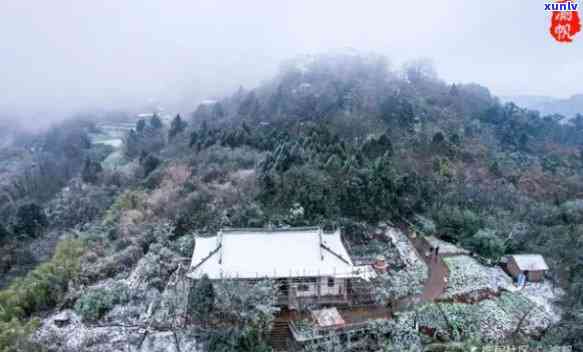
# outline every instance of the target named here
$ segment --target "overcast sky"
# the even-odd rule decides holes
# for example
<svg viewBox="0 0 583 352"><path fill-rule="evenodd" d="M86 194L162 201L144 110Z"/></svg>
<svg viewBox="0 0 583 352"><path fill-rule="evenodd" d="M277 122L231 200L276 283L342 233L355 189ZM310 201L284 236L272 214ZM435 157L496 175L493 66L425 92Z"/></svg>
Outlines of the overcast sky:
<svg viewBox="0 0 583 352"><path fill-rule="evenodd" d="M316 53L337 48L349 47L366 52L373 51L387 55L397 68L404 60L422 57L432 58L440 76L450 82L475 82L488 86L496 95L542 94L561 97L583 92L583 32L570 45L556 43L548 34L549 16L540 0L433 1L277 0L211 0L207 1L149 0L1 0L0 5L0 108L5 112L19 111L26 114L42 112L48 115L94 106L128 106L157 101L170 105L193 106L199 99L235 89L240 84L252 86L272 75L282 60L302 53Z"/></svg>

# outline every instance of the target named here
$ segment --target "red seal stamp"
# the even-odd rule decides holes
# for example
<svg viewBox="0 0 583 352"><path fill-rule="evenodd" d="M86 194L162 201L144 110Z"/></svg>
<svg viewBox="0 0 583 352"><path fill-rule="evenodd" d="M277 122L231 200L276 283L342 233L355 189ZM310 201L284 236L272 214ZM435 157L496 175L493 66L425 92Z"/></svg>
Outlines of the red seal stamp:
<svg viewBox="0 0 583 352"><path fill-rule="evenodd" d="M553 9L561 9L558 11L551 11L551 19L550 34L559 42L566 43L570 43L578 32L580 32L581 28L580 16L577 10L577 5L573 6L572 1L561 0L563 1L558 1L554 4Z"/></svg>

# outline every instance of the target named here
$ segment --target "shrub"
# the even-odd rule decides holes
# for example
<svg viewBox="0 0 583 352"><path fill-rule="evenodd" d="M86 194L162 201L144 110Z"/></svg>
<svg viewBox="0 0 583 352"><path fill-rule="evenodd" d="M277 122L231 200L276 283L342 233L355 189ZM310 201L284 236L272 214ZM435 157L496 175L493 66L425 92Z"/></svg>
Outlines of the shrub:
<svg viewBox="0 0 583 352"><path fill-rule="evenodd" d="M96 321L100 319L117 304L127 303L129 300L129 291L128 287L122 284L117 284L113 287L109 288L99 288L91 289L80 297L75 304L74 309L85 321Z"/></svg>
<svg viewBox="0 0 583 352"><path fill-rule="evenodd" d="M151 154L148 154L147 156L140 160L141 166L142 164L144 174L144 178L148 176L151 173L160 165L161 161L160 159L155 156Z"/></svg>
<svg viewBox="0 0 583 352"><path fill-rule="evenodd" d="M17 211L15 224L14 227L14 232L18 235L26 235L34 237L38 236L43 229L48 225L48 220L42 208L36 204L32 203L20 206Z"/></svg>
<svg viewBox="0 0 583 352"><path fill-rule="evenodd" d="M11 235L5 227L1 224L0 225L0 243L11 238Z"/></svg>
<svg viewBox="0 0 583 352"><path fill-rule="evenodd" d="M142 183L145 189L150 190L154 190L159 187L162 183L164 176L164 170L160 168L158 168L149 173L145 178Z"/></svg>
<svg viewBox="0 0 583 352"><path fill-rule="evenodd" d="M458 241L468 237L476 233L482 227L482 221L478 215L469 209L462 209L458 207L445 207L438 210L435 214L434 218L437 224L438 232L443 235L447 239L452 239Z"/></svg>
<svg viewBox="0 0 583 352"><path fill-rule="evenodd" d="M179 238L175 241L170 242L170 246L172 250L176 252L185 257L191 257L194 249L194 236L188 234Z"/></svg>
<svg viewBox="0 0 583 352"><path fill-rule="evenodd" d="M80 240L64 240L59 243L51 260L38 266L23 278L16 279L8 288L0 292L0 321L8 322L15 318L22 318L44 309L50 308L59 301L66 291L69 281L77 279L80 269L80 258L86 248Z"/></svg>
<svg viewBox="0 0 583 352"><path fill-rule="evenodd" d="M69 183L67 188L61 191L47 206L47 216L49 217L51 226L56 226L62 228L69 228L88 223L102 216L106 210L110 207L113 202L114 194L114 189L110 187L102 187L91 185L83 184L77 180Z"/></svg>
<svg viewBox="0 0 583 352"><path fill-rule="evenodd" d="M435 224L433 220L429 218L417 214L414 218L414 223L422 233L424 235L434 235L437 229Z"/></svg>
<svg viewBox="0 0 583 352"><path fill-rule="evenodd" d="M189 295L189 312L195 321L203 321L208 320L209 317L214 308L215 294L213 285L207 275L204 275L201 279L196 282L196 284L191 285L191 289Z"/></svg>
<svg viewBox="0 0 583 352"><path fill-rule="evenodd" d="M159 129L163 127L163 124L161 120L157 115L158 114L155 114L150 118L149 123L149 127L153 128L154 129Z"/></svg>
<svg viewBox="0 0 583 352"><path fill-rule="evenodd" d="M176 135L184 131L184 130L187 126L187 123L183 121L180 115L178 115L171 121L171 126L168 133L170 139L174 138Z"/></svg>
<svg viewBox="0 0 583 352"><path fill-rule="evenodd" d="M107 211L103 221L104 224L113 224L117 223L120 217L125 210L143 210L145 206L146 194L142 191L132 191L128 190L117 197L117 198L112 205Z"/></svg>
<svg viewBox="0 0 583 352"><path fill-rule="evenodd" d="M506 245L502 239L497 236L493 230L487 229L481 229L472 237L467 241L473 250L480 254L480 255L494 259L498 259L505 254L506 250Z"/></svg>
<svg viewBox="0 0 583 352"><path fill-rule="evenodd" d="M164 289L168 279L178 266L178 255L171 250L159 243L148 242L144 244L145 250L135 254L147 253L140 257L132 257L127 259L135 260L138 259L136 264L128 279L133 285L142 285L154 287L161 291ZM110 264L108 268L119 271L121 267L130 268L117 262L115 257L108 257ZM154 240L165 235L163 235L154 228L152 232ZM100 271L93 270L93 275L101 275ZM123 251L133 248L137 248L132 245ZM112 276L111 274L106 276Z"/></svg>
<svg viewBox="0 0 583 352"><path fill-rule="evenodd" d="M41 347L29 341L29 336L35 331L39 324L38 320L33 320L26 322L13 318L11 321L5 322L0 321L0 352L17 352L24 351L31 352L42 351Z"/></svg>
<svg viewBox="0 0 583 352"><path fill-rule="evenodd" d="M560 208L564 217L567 222L574 223L579 223L583 222L583 199L575 199L577 200L568 201L562 204Z"/></svg>
<svg viewBox="0 0 583 352"><path fill-rule="evenodd" d="M267 342L269 330L277 311L276 305L276 285L271 280L263 280L253 284L246 283L236 280L217 281L213 286L213 304L211 315L217 314L221 319L232 322L229 329L219 328L210 330L208 351L262 351ZM209 296L211 291L207 291L203 300L197 302L201 304L211 303ZM209 319L210 323L215 319ZM195 286L200 287L200 283ZM207 288L209 284L204 284Z"/></svg>
<svg viewBox="0 0 583 352"><path fill-rule="evenodd" d="M130 245L119 252L103 258L96 258L95 255L89 255L83 258L84 262L83 270L81 276L82 281L86 284L94 282L98 280L107 278L128 270L143 256L143 248L136 245Z"/></svg>
<svg viewBox="0 0 583 352"><path fill-rule="evenodd" d="M201 168L208 168L208 165L213 165L225 171L226 173L242 169L253 169L262 155L255 150L245 147L231 149L224 147L214 146L196 155L192 163L194 165ZM205 170L200 170L199 174L204 174Z"/></svg>
<svg viewBox="0 0 583 352"><path fill-rule="evenodd" d="M218 330L211 335L209 339L207 348L209 352L229 352L233 351L246 352L269 352L273 351L265 339L262 338L261 333L257 328L250 327L240 331L236 331L232 329L228 329Z"/></svg>
<svg viewBox="0 0 583 352"><path fill-rule="evenodd" d="M103 170L100 162L94 161L88 158L84 161L83 167L81 171L81 177L83 182L90 183L97 183L99 175Z"/></svg>

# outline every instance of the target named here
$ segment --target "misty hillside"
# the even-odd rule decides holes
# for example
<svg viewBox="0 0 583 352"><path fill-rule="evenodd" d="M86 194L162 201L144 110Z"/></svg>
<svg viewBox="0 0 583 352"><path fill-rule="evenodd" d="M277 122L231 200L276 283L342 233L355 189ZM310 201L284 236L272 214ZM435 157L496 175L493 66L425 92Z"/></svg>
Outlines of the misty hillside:
<svg viewBox="0 0 583 352"><path fill-rule="evenodd" d="M385 57L351 52L296 57L283 63L277 75L257 87L240 88L224 98L202 102L189 116L177 116L167 123L156 114L135 119L128 114L108 122L85 115L62 122L41 133L10 130L0 148L0 351L271 351L274 332L283 318L274 301L275 282L258 280L248 287L237 280L213 287L205 278L193 284L186 276L197 239L208 237L227 227L276 228L319 226L327 232L339 229L351 257L369 261L385 256L391 271L373 281L376 303L392 313L366 326L361 351L388 348L422 350L453 350L501 343L546 349L560 344L583 348L582 240L583 222L583 116L564 121L559 117L501 102L486 87L475 84L454 84L441 80L427 61L413 61L400 70L391 69ZM427 277L424 261L416 267L402 253L424 254L406 234L412 233L466 255L444 259L444 270L451 276L444 284L444 296L399 311L388 302L400 302L418 293ZM543 255L550 269L541 284L530 285L528 290L500 289L496 280L513 282L499 267L510 254L534 253ZM305 345L309 351L337 351L341 338L331 337ZM298 330L310 328L306 318Z"/></svg>
<svg viewBox="0 0 583 352"><path fill-rule="evenodd" d="M583 95L579 94L566 99L561 99L546 103L540 106L541 111L549 114L553 113L560 114L566 116L570 118L583 113Z"/></svg>
<svg viewBox="0 0 583 352"><path fill-rule="evenodd" d="M504 97L503 99L510 102L511 101L520 106L530 109L537 110L545 114L559 114L564 116L567 118L572 118L579 114L583 114L583 95L574 95L568 98L563 99L541 96L530 96L526 95L520 96Z"/></svg>

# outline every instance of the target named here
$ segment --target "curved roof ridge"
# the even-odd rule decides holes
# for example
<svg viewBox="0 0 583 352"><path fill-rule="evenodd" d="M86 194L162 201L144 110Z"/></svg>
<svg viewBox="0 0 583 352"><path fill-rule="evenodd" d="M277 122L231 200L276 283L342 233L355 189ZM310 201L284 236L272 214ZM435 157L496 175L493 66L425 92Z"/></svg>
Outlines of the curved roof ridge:
<svg viewBox="0 0 583 352"><path fill-rule="evenodd" d="M320 230L320 226L305 226L301 227L289 227L281 228L275 227L271 228L267 227L247 227L249 228L241 227L225 227L220 230L224 233L227 232L286 232L309 231L316 231Z"/></svg>

